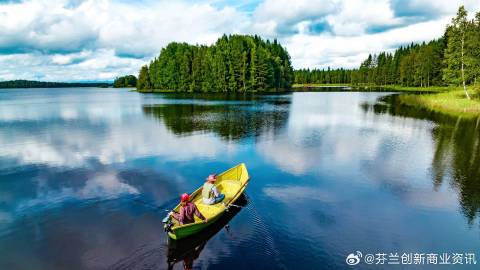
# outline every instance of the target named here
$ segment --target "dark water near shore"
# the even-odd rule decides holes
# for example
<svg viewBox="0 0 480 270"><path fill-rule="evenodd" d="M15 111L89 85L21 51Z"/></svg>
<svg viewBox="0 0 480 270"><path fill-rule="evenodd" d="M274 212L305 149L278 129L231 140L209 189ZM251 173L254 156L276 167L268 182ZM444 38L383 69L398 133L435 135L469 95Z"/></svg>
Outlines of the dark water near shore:
<svg viewBox="0 0 480 270"><path fill-rule="evenodd" d="M380 100L389 93L333 92L254 96L190 95L142 94L116 89L87 88L83 89L24 89L0 90L0 269L169 269L181 269L192 260L194 269L382 269L389 265L368 265L363 262L353 268L344 261L351 252L373 253L475 253L480 264L480 230L479 226L480 192L480 123L476 120L453 119L402 107L390 98ZM218 226L190 244L168 245L162 227L163 209L175 204L179 194L194 190L209 173L222 171L241 162L247 163L251 179L241 211L233 211ZM442 265L440 269L475 269L478 265ZM393 267L399 269L429 268L421 265Z"/></svg>

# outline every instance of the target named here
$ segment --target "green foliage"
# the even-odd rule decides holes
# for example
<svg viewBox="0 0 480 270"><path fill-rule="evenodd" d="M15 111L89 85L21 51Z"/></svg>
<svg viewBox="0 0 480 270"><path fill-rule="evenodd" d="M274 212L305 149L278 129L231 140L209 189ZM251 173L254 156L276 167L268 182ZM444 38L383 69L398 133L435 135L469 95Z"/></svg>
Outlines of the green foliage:
<svg viewBox="0 0 480 270"><path fill-rule="evenodd" d="M129 87L135 87L137 84L137 78L133 75L128 75L120 77L119 77L114 80L113 85L114 88Z"/></svg>
<svg viewBox="0 0 480 270"><path fill-rule="evenodd" d="M310 70L311 69L302 69L293 71L295 76L294 81L297 84L344 84L351 83L351 75L352 71L343 69L343 68L331 70L329 67L327 70L314 69Z"/></svg>
<svg viewBox="0 0 480 270"><path fill-rule="evenodd" d="M158 89L182 92L237 92L278 90L289 89L293 82L293 70L288 52L276 41L272 42L263 40L257 36L239 35L223 35L216 43L210 46L190 45L186 43L171 43L161 50L160 55L151 61L149 65L144 67L140 71L137 87L139 90Z"/></svg>
<svg viewBox="0 0 480 270"><path fill-rule="evenodd" d="M477 12L474 20L471 24L470 30L468 34L467 46L467 50L469 54L468 60L469 62L468 64L470 68L470 76L471 74L470 80L473 80L474 87L478 89L478 85L480 82L480 12Z"/></svg>
<svg viewBox="0 0 480 270"><path fill-rule="evenodd" d="M467 13L464 7L462 5L458 11L456 17L452 19L452 23L448 26L446 31L447 41L447 47L445 51L444 60L445 65L444 72L444 79L448 84L458 85L463 82L461 72L463 66L466 71L465 74L467 79L469 76L468 68L465 64L469 61L464 61L470 56L466 52L465 40L468 39L468 34L470 26L467 20Z"/></svg>
<svg viewBox="0 0 480 270"><path fill-rule="evenodd" d="M413 44L403 47L398 48L395 52L391 53L383 52L377 55L370 55L361 65L358 70L353 70L351 76L352 77L351 84L389 85L415 86L426 87L433 85L443 85L442 74L443 56L445 48L445 43L443 38L426 43L418 44Z"/></svg>
<svg viewBox="0 0 480 270"><path fill-rule="evenodd" d="M137 86L136 84L137 89L150 89L152 88L152 84L150 79L148 70L148 66L144 65L140 70L139 75L137 82Z"/></svg>

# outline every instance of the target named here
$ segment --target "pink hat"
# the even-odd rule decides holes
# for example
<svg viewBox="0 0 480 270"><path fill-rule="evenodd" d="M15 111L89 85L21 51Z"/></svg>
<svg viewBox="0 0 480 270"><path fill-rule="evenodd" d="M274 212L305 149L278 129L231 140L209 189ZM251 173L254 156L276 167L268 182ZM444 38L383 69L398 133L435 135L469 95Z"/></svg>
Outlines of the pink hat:
<svg viewBox="0 0 480 270"><path fill-rule="evenodd" d="M212 182L216 181L216 174L211 174L205 179L208 181L212 181Z"/></svg>

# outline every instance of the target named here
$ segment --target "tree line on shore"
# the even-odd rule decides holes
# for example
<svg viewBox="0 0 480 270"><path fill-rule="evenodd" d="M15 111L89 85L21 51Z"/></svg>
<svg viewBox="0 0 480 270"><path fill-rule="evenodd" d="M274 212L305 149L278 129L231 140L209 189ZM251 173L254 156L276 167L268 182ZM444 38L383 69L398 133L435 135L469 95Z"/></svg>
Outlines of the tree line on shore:
<svg viewBox="0 0 480 270"><path fill-rule="evenodd" d="M345 83L363 85L395 85L425 87L431 86L460 85L476 84L480 76L480 12L477 12L474 19L468 19L467 12L462 5L453 20L446 28L444 35L440 38L427 43L415 44L400 47L392 53L388 52L382 52L378 54L370 55L363 61L358 69L348 70L339 69L317 70L296 70L294 82L299 84L314 83ZM467 97L468 93L464 87Z"/></svg>
<svg viewBox="0 0 480 270"><path fill-rule="evenodd" d="M110 85L109 83L99 82L81 82L77 83L55 82L34 81L28 80L12 80L8 81L0 81L0 88L53 88L76 87L109 87Z"/></svg>
<svg viewBox="0 0 480 270"><path fill-rule="evenodd" d="M299 84L341 84L350 83L351 79L352 71L350 70L341 68L337 69L333 69L327 68L329 69L299 69L294 71L294 83Z"/></svg>
<svg viewBox="0 0 480 270"><path fill-rule="evenodd" d="M297 84L331 84L380 85L427 86L438 85L445 85L446 83L443 78L444 53L446 46L445 38L441 38L427 43L417 44L412 44L398 48L393 53L383 52L378 54L370 55L363 61L358 69L347 70L343 69L306 69L294 70L295 78L294 82Z"/></svg>
<svg viewBox="0 0 480 270"><path fill-rule="evenodd" d="M154 59L147 65L143 66L140 70L137 83L137 90L168 90L182 92L236 92L259 91L276 91L290 88L294 78L289 53L276 41L263 40L259 36L239 35L224 35L211 46L199 45L192 45L185 43L171 43L161 50L160 55Z"/></svg>

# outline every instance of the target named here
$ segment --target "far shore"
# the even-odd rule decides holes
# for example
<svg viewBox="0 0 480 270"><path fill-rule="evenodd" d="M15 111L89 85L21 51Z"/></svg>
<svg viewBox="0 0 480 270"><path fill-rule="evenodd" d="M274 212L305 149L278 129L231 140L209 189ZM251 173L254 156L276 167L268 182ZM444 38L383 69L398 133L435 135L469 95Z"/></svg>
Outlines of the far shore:
<svg viewBox="0 0 480 270"><path fill-rule="evenodd" d="M410 92L423 93L427 92L431 93L436 92L443 92L452 90L452 87L444 86L415 87L404 86L396 85L368 85L350 84L293 84L292 87L293 91L298 91L299 89L312 90L319 88L350 87L354 91L364 91L368 92L373 91L378 91L385 92L383 91L400 92Z"/></svg>
<svg viewBox="0 0 480 270"><path fill-rule="evenodd" d="M458 116L471 118L480 116L480 89L473 89L473 87L468 87L472 99L468 100L465 96L462 87L441 86L419 87L408 87L396 85L379 86L375 85L328 84L293 84L291 90L276 90L260 92L253 91L245 92L248 94L254 93L261 94L283 93L290 92L301 92L326 91L340 91L331 88L348 88L348 90L339 90L341 91L378 92L395 92L404 93L400 95L400 101L403 105L426 109L432 111L454 116ZM198 92L180 92L172 90L160 89L137 90L131 90L143 93L200 93ZM222 93L220 92L205 92L208 93Z"/></svg>

